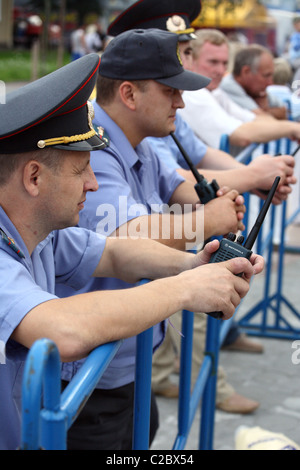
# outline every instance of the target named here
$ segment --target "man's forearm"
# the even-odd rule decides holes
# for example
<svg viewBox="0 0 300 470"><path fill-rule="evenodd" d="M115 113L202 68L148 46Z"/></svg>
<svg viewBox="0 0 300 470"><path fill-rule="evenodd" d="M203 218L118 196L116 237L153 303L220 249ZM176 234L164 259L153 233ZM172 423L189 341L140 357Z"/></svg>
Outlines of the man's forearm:
<svg viewBox="0 0 300 470"><path fill-rule="evenodd" d="M54 299L40 304L28 312L13 332L11 338L28 348L38 339L44 337L51 339L56 343L63 361L71 361L85 357L94 348L105 343L136 335L148 328L167 318L177 311L184 309L203 312L222 311L225 319L231 317L240 301L249 290L249 279L255 273L249 261L244 258L236 258L226 262L214 264L208 264L183 272L176 276L156 280L134 288L110 291L99 291L87 293L60 299ZM247 279L237 276L242 271Z"/></svg>
<svg viewBox="0 0 300 470"><path fill-rule="evenodd" d="M136 335L171 315L182 308L184 296L180 287L180 282L173 278L166 278L148 283L132 289L92 292L60 299L54 299L43 303L31 310L17 327L11 338L29 348L39 338L46 337L54 341L58 348L63 362L68 362L86 357L91 350L102 344ZM168 279L173 279L172 283Z"/></svg>
<svg viewBox="0 0 300 470"><path fill-rule="evenodd" d="M253 142L264 143L285 137L290 138L300 139L300 123L284 120L278 120L270 116L265 118L258 118L250 122L244 123L235 130L230 136L230 141L233 145L246 146Z"/></svg>
<svg viewBox="0 0 300 470"><path fill-rule="evenodd" d="M208 147L205 155L203 159L198 163L197 167L200 171L205 170L228 170L244 166L240 163L233 157L229 154L221 150Z"/></svg>
<svg viewBox="0 0 300 470"><path fill-rule="evenodd" d="M231 169L225 170L208 170L206 169L201 172L204 177L210 182L215 178L220 188L225 186L231 189L236 189L240 193L248 192L255 188L255 178L247 168L245 165L242 165L238 168Z"/></svg>
<svg viewBox="0 0 300 470"><path fill-rule="evenodd" d="M167 214L153 214L146 216L141 216L128 222L122 226L112 235L117 237L146 238L159 242L159 243L178 250L192 249L192 245L203 243L206 236L204 224L204 213L200 208L196 211L190 211L185 213L175 214L171 213ZM210 231L210 223L209 228Z"/></svg>
<svg viewBox="0 0 300 470"><path fill-rule="evenodd" d="M165 243L150 239L151 232L145 233L139 238L130 238L129 231L127 239L111 237L107 239L104 252L99 264L94 273L94 277L117 277L127 282L136 282L143 278L154 279L176 275L187 269L191 268L194 257L194 255L186 252L171 248L170 238L165 238ZM152 217L149 216L144 222L144 228L146 220L151 226L151 221L157 220L162 218ZM183 244L182 239L179 244Z"/></svg>

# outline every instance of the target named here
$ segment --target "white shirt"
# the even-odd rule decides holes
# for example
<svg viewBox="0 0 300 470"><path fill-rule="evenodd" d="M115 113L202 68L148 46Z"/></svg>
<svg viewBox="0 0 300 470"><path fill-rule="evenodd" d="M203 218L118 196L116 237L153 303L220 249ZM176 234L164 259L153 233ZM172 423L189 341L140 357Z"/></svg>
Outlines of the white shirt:
<svg viewBox="0 0 300 470"><path fill-rule="evenodd" d="M178 111L180 114L195 132L197 136L209 146L215 148L219 148L222 134L231 135L242 123L251 121L255 119L255 114L242 108L234 103L221 89L217 89L212 92L205 88L197 91L185 91L183 94L183 99L185 103L185 108Z"/></svg>

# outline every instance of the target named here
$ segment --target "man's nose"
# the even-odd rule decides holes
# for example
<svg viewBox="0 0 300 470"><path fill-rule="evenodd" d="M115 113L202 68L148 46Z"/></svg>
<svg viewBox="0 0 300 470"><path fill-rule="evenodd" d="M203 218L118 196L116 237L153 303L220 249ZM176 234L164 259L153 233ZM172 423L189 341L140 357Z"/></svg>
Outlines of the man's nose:
<svg viewBox="0 0 300 470"><path fill-rule="evenodd" d="M184 108L185 105L182 97L183 91L184 90L176 90L174 94L174 101L176 104L175 108Z"/></svg>
<svg viewBox="0 0 300 470"><path fill-rule="evenodd" d="M86 191L97 191L99 187L96 177L91 167L89 169L87 181L86 180L85 187Z"/></svg>

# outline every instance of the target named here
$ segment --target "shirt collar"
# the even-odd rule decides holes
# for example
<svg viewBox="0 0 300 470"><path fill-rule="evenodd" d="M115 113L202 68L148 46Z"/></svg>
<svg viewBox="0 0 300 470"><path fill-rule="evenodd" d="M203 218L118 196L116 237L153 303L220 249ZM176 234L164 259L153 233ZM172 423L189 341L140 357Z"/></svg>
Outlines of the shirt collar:
<svg viewBox="0 0 300 470"><path fill-rule="evenodd" d="M21 236L12 222L2 207L0 205L0 227L7 237L13 240L14 245L18 248L25 257L29 257L29 253L25 244ZM15 251L4 241L2 247L9 248L5 251L13 252ZM15 252L17 255L17 250Z"/></svg>
<svg viewBox="0 0 300 470"><path fill-rule="evenodd" d="M122 149L122 159L125 160L129 167L132 167L140 160L138 155L135 150L132 146L124 133L120 128L101 107L95 100L93 103L95 113L95 117L93 123L97 126L103 127L105 131L108 135L110 140L110 146L113 148L114 145L117 149ZM109 151L109 148L103 150L105 151Z"/></svg>

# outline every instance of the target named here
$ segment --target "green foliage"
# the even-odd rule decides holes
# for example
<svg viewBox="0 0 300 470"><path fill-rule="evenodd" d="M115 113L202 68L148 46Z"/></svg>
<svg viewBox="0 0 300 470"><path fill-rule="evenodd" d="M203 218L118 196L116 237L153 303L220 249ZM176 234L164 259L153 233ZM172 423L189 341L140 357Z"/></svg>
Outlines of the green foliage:
<svg viewBox="0 0 300 470"><path fill-rule="evenodd" d="M28 50L4 50L0 52L0 79L6 83L14 81L27 81L31 80L32 74L32 65L31 52ZM44 63L41 59L39 65L39 76L47 74L53 71L57 68L57 50L50 50L47 55L47 59ZM64 64L70 63L70 56L67 52L64 57Z"/></svg>

